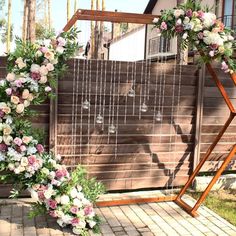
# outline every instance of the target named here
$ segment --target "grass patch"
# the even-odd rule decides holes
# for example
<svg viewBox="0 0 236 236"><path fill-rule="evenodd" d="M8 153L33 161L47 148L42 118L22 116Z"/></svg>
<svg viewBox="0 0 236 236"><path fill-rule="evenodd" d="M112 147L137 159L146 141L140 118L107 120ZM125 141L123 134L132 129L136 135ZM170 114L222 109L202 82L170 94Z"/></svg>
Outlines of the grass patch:
<svg viewBox="0 0 236 236"><path fill-rule="evenodd" d="M236 226L236 191L226 191L220 190L222 191L212 192L209 194L204 202L204 205L228 221L235 226ZM201 193L199 193L189 192L188 194L194 198L197 199L200 197Z"/></svg>

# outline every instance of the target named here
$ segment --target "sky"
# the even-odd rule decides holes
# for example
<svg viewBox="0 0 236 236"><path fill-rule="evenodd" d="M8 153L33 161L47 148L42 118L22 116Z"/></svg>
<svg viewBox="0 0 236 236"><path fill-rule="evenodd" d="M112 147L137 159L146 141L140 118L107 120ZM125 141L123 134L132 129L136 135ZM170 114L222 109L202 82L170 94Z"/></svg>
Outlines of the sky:
<svg viewBox="0 0 236 236"><path fill-rule="evenodd" d="M106 11L113 11L117 9L119 11L124 12L139 13L143 13L144 10L149 1L150 0L106 0ZM65 26L66 22L66 0L52 0L52 25L55 30L59 31ZM22 19L23 11L23 0L12 0L12 22L14 26L14 35L21 36ZM90 9L90 0L78 0L77 7L83 9ZM76 26L85 32L82 41L86 41L87 36L85 31L88 31L88 22L81 22ZM75 0L71 0L71 15L73 12L74 7L73 5ZM5 47L0 41L0 55ZM0 17L5 13L1 12ZM6 6L5 8L5 12L6 14Z"/></svg>

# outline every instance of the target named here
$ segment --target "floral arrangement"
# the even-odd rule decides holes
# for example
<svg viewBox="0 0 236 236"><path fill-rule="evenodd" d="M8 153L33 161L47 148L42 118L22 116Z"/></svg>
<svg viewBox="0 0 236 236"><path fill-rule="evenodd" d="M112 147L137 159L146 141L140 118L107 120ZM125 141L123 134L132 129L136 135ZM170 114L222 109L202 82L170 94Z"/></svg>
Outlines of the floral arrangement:
<svg viewBox="0 0 236 236"><path fill-rule="evenodd" d="M41 213L48 213L53 217L57 218L57 222L62 227L68 225L72 226L74 234L88 235L88 229L93 229L96 233L99 229L99 219L94 211L93 205L99 194L104 191L104 186L92 179L87 179L85 171L80 166L70 174L65 166L60 163L60 156L55 156L51 153L46 152L44 148L42 134L37 130L32 128L31 122L27 119L36 113L32 111L30 106L42 103L46 99L53 96L53 88L56 84L56 80L66 68L65 61L70 58L78 47L76 40L77 30L74 29L69 32L63 32L57 37L50 38L34 44L28 42L24 42L19 39L16 40L16 50L8 56L8 73L5 79L0 80L0 170L6 173L0 177L0 181L6 181L13 180L17 189L13 189L12 194L12 198L18 195L19 191L27 189L36 202L33 206L31 216L33 217Z"/></svg>
<svg viewBox="0 0 236 236"><path fill-rule="evenodd" d="M236 70L236 65L235 61L232 57L233 51L236 47L236 42L233 35L235 33L229 29L227 29L221 21L217 19L215 14L209 11L207 7L203 12L200 2L191 0L188 0L185 4L179 5L176 9L162 11L160 18L155 18L153 22L163 36L170 38L177 36L181 39L181 44L183 49L187 47L189 43L194 46L200 51L204 63L217 59L221 63L222 69L227 73L233 74Z"/></svg>

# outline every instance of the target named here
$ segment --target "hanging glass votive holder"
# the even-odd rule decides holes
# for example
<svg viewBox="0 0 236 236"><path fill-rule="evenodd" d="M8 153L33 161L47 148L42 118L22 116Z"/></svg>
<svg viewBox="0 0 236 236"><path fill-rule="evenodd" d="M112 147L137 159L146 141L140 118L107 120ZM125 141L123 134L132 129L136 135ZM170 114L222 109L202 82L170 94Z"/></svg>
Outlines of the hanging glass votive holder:
<svg viewBox="0 0 236 236"><path fill-rule="evenodd" d="M96 118L96 123L98 124L102 124L104 122L104 118L100 115L102 114L98 114L98 116Z"/></svg>
<svg viewBox="0 0 236 236"><path fill-rule="evenodd" d="M116 133L116 128L113 124L109 126L108 131L111 135L112 134Z"/></svg>
<svg viewBox="0 0 236 236"><path fill-rule="evenodd" d="M143 112L147 112L148 110L148 106L144 103L143 103L140 108L140 111Z"/></svg>
<svg viewBox="0 0 236 236"><path fill-rule="evenodd" d="M90 102L87 100L85 100L82 105L82 108L86 110L88 110L90 106Z"/></svg>
<svg viewBox="0 0 236 236"><path fill-rule="evenodd" d="M158 111L155 118L157 122L161 122L163 118L163 117L160 110L158 110Z"/></svg>
<svg viewBox="0 0 236 236"><path fill-rule="evenodd" d="M135 90L132 88L130 88L128 92L128 96L131 97L135 97Z"/></svg>

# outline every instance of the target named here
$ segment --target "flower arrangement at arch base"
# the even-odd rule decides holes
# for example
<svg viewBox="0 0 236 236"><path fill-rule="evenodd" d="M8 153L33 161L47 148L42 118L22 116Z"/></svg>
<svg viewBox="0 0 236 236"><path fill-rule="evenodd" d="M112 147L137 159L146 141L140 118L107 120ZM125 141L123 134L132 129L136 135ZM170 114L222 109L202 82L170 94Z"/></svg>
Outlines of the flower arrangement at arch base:
<svg viewBox="0 0 236 236"><path fill-rule="evenodd" d="M236 71L236 63L233 57L233 52L236 48L236 42L234 38L235 32L228 28L219 20L217 18L215 14L209 11L207 7L203 11L201 6L201 2L196 1L192 0L188 0L185 4L180 4L176 9L166 10L162 11L160 18L155 18L153 22L163 36L167 38L172 38L177 36L181 40L182 49L185 49L190 44L198 49L201 55L201 59L203 63L208 63L214 60L218 60L221 64L221 68L224 72L229 73L234 77L236 83L235 73Z"/></svg>
<svg viewBox="0 0 236 236"><path fill-rule="evenodd" d="M63 32L57 37L53 37L34 44L16 39L16 50L8 56L8 73L5 79L0 81L0 170L2 174L0 178L2 182L14 182L17 189L13 189L12 196L16 197L21 190L28 190L35 201L30 216L33 217L39 214L43 214L47 213L56 218L59 225L63 227L67 225L71 226L75 234L84 235L88 235L88 230L92 228L94 232L99 232L99 218L95 213L93 206L99 195L104 192L104 186L95 180L86 178L86 173L84 169L79 166L70 174L65 165L62 165L60 156L49 153L44 150L42 133L38 129L33 129L29 118L37 114L29 106L41 104L46 99L54 96L53 89L57 82L58 77L66 70L65 61L73 56L78 47L76 40L78 31L74 29L69 32Z"/></svg>

